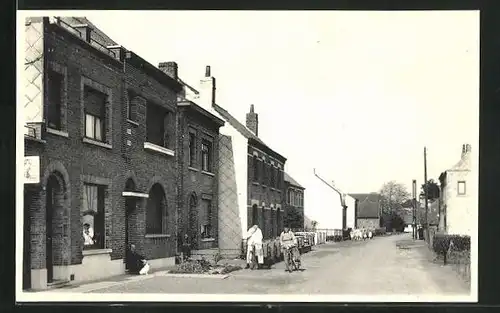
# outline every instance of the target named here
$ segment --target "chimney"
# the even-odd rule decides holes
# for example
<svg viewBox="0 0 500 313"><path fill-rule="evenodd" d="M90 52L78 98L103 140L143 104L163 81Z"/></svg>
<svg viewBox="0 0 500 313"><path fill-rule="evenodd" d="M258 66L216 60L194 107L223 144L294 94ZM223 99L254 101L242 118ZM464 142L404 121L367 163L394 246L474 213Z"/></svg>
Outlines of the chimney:
<svg viewBox="0 0 500 313"><path fill-rule="evenodd" d="M246 114L246 127L250 130L257 136L258 136L258 113L257 115L254 111L254 106L252 103L250 107L250 112Z"/></svg>
<svg viewBox="0 0 500 313"><path fill-rule="evenodd" d="M159 63L159 66L158 66L160 70L172 78L177 81L178 77L178 66L176 62L170 61L172 62L163 62Z"/></svg>
<svg viewBox="0 0 500 313"><path fill-rule="evenodd" d="M216 82L215 78L211 76L211 68L207 64L205 71L205 76L201 79L200 84L200 99L198 104L209 111L216 102L215 96L216 94Z"/></svg>
<svg viewBox="0 0 500 313"><path fill-rule="evenodd" d="M462 149L462 153L461 155L462 159L469 155L471 152L471 145L469 144L463 144Z"/></svg>

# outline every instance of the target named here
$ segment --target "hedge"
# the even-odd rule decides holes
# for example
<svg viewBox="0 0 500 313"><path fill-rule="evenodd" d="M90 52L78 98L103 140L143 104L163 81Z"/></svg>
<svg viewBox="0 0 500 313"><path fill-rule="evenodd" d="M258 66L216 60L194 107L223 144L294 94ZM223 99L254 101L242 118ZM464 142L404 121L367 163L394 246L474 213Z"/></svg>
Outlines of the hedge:
<svg viewBox="0 0 500 313"><path fill-rule="evenodd" d="M445 265L447 261L447 256L450 249L451 243L453 243L451 249L452 251L463 252L470 251L470 237L465 235L457 235L439 234L435 234L433 241L433 251L441 257L442 255Z"/></svg>

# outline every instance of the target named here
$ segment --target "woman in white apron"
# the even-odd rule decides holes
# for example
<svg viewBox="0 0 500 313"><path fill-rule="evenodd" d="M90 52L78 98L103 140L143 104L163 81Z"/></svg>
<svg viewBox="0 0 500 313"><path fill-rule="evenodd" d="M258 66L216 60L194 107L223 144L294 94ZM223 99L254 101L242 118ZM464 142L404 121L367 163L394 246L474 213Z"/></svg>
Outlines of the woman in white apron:
<svg viewBox="0 0 500 313"><path fill-rule="evenodd" d="M263 265L264 261L262 244L263 236L262 232L257 225L253 225L248 231L246 236L247 244L247 254L246 258L247 264L246 268L249 268L252 263L253 254L253 250L255 247L255 253L257 257L259 266Z"/></svg>

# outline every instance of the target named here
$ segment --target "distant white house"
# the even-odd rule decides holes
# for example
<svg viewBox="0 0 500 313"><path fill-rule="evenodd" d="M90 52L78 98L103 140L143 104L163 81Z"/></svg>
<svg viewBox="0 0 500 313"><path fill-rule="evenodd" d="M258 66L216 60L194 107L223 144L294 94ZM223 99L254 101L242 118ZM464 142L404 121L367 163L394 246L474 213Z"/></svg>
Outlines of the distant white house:
<svg viewBox="0 0 500 313"><path fill-rule="evenodd" d="M460 160L455 166L443 172L439 177L441 188L442 217L440 221L440 228L445 230L448 234L458 234L471 235L476 226L478 213L477 182L477 172L473 168L471 145L465 143L462 147L462 152Z"/></svg>
<svg viewBox="0 0 500 313"><path fill-rule="evenodd" d="M335 229L343 229L343 209L340 194L344 196L346 206L347 204L346 215L346 228L354 228L355 220L355 199L344 193L328 181L326 177L322 177L319 173L315 173L315 177L308 186L308 209L310 206L315 213L314 219L318 222L317 229L327 229L333 231Z"/></svg>

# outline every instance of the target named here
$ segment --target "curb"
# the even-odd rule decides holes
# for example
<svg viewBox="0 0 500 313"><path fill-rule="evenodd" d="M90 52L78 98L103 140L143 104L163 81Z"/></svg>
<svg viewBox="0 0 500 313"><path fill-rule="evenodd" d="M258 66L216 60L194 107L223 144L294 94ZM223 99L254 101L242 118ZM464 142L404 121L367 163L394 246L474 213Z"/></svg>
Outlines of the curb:
<svg viewBox="0 0 500 313"><path fill-rule="evenodd" d="M225 279L229 277L229 275L225 274L179 274L169 273L166 271L162 272L160 272L154 275L155 276L169 277L184 278L204 278L221 279Z"/></svg>

